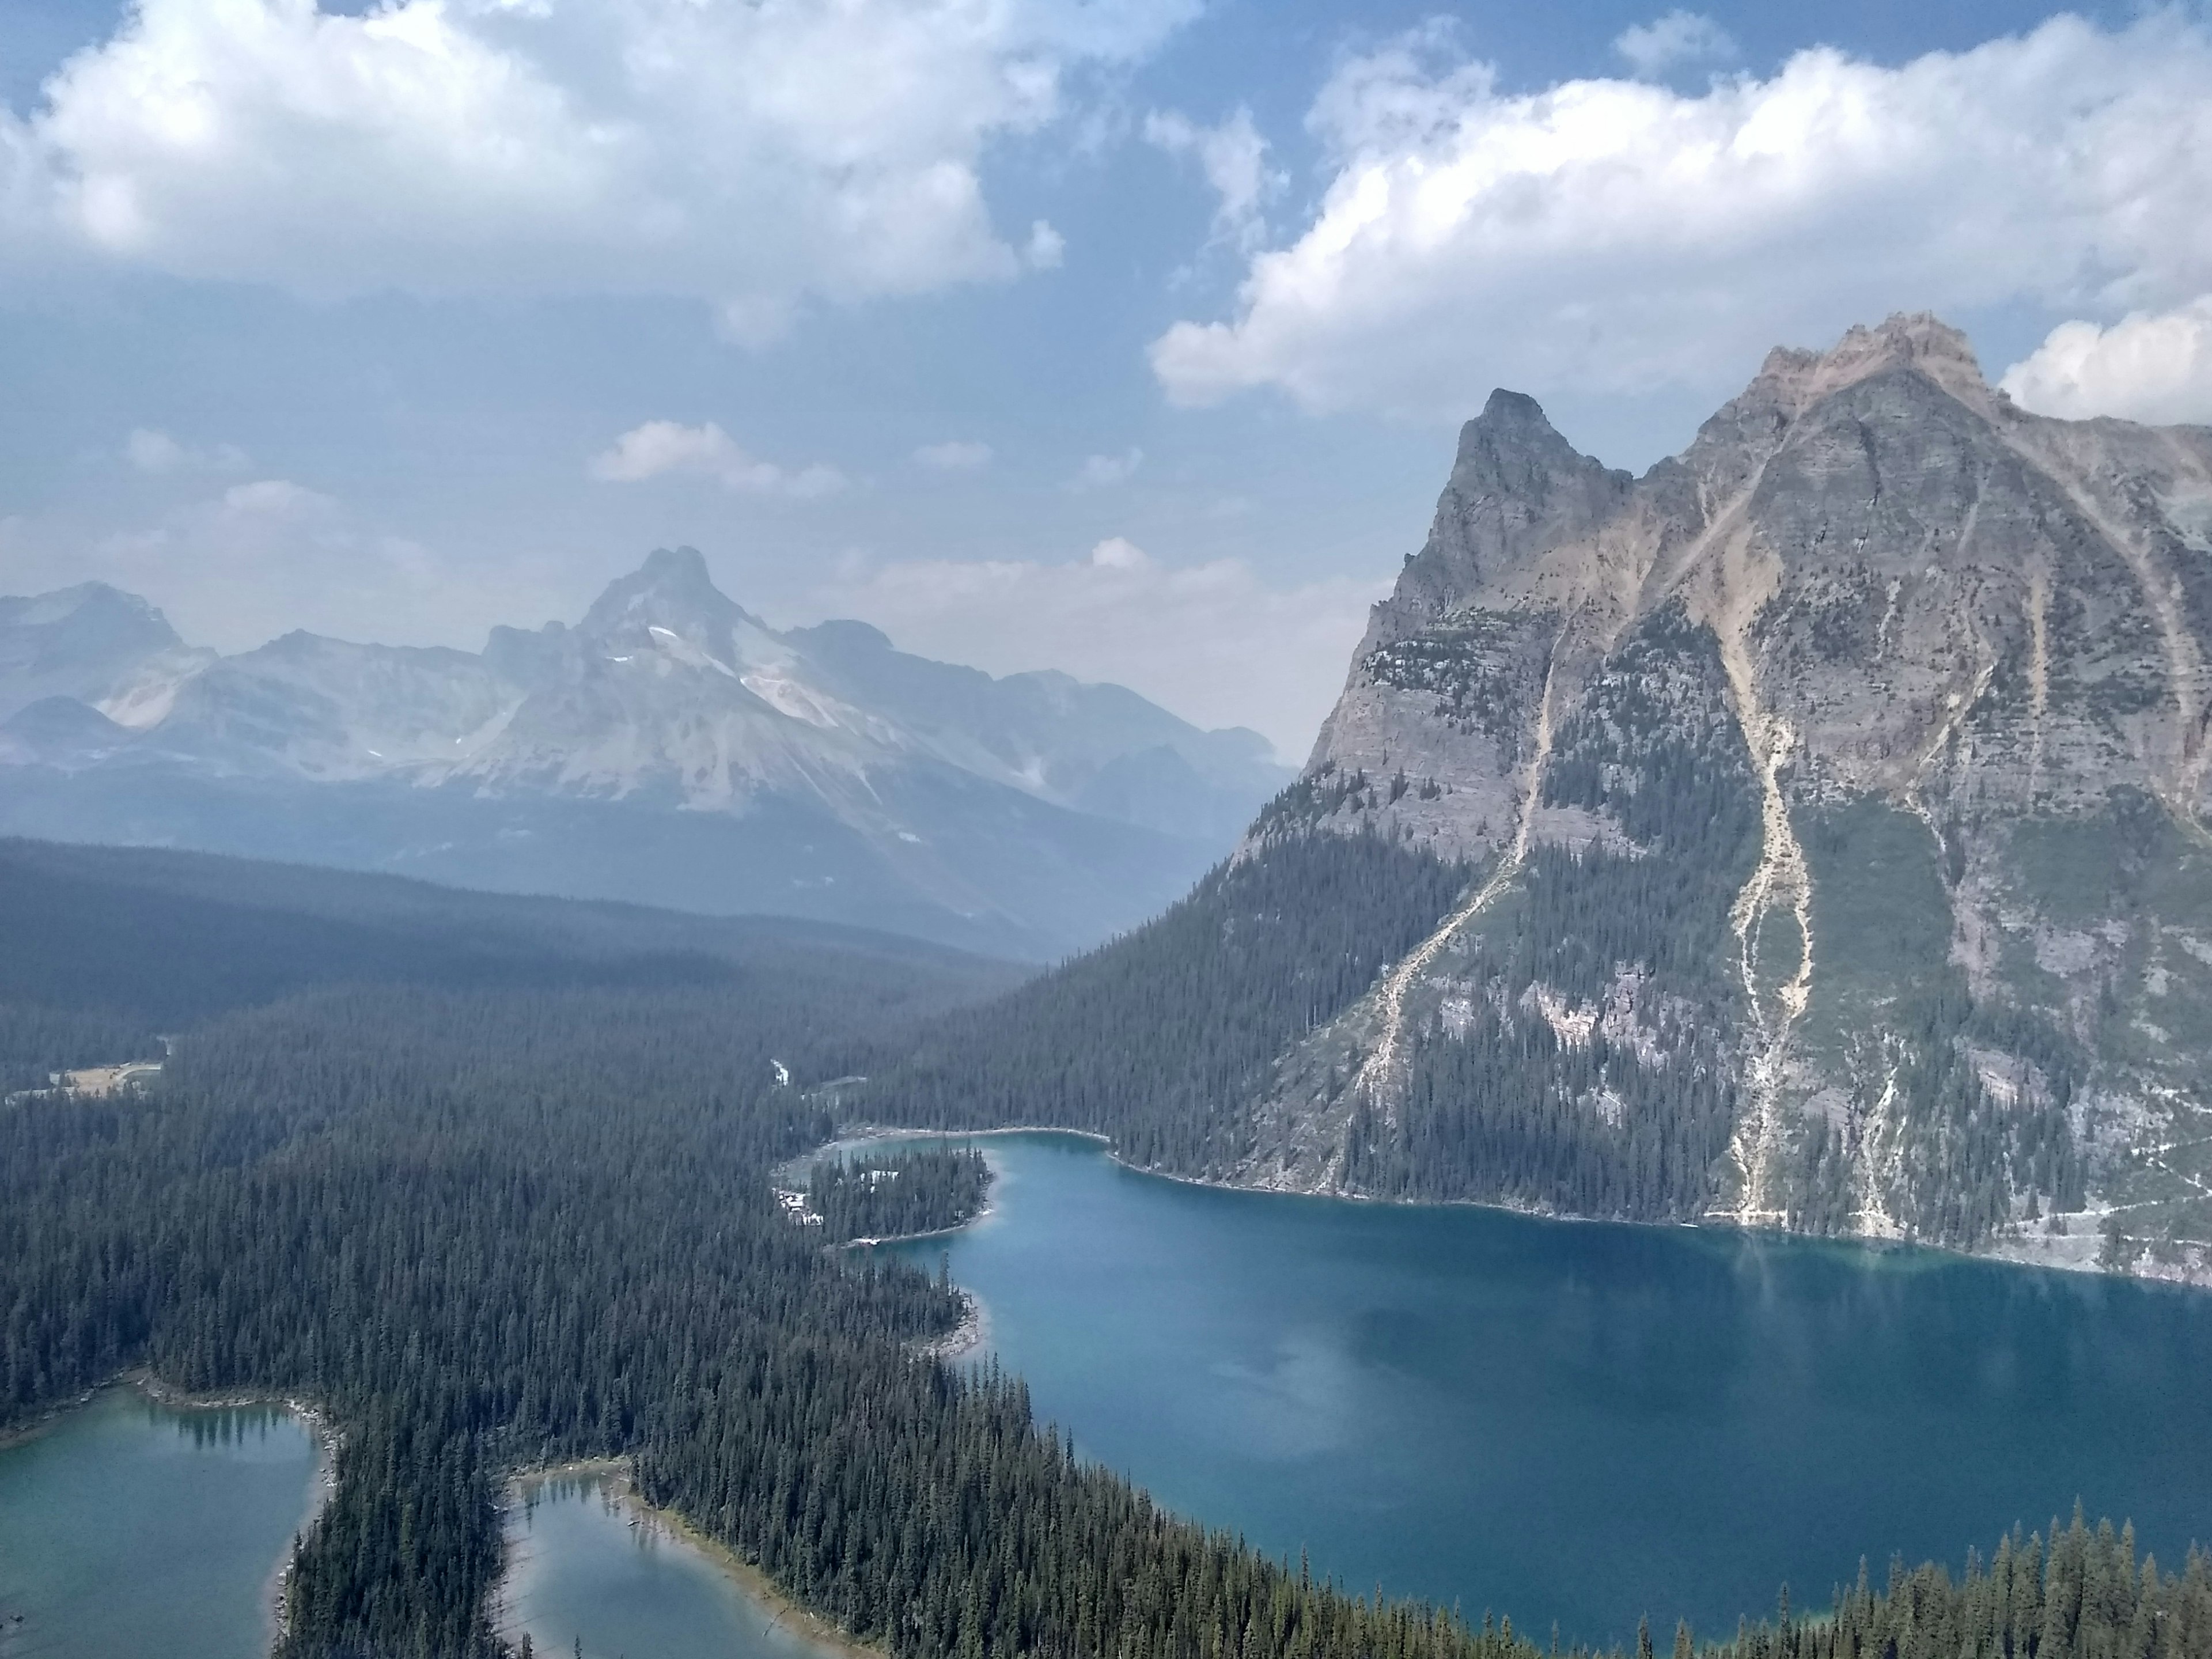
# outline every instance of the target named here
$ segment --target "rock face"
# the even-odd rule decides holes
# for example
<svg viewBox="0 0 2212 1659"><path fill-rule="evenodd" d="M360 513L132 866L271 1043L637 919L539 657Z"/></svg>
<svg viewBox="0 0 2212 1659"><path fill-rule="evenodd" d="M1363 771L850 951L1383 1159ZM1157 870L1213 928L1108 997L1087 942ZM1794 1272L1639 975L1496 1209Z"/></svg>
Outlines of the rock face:
<svg viewBox="0 0 2212 1659"><path fill-rule="evenodd" d="M878 631L854 622L777 633L714 589L699 554L664 550L608 588L578 625L494 629L484 653L360 645L297 632L232 658L185 647L151 605L97 584L0 605L0 830L66 839L136 841L402 871L476 885L648 902L684 908L791 913L882 927L1015 955L1058 955L1142 921L1230 848L1243 823L1289 776L1255 732L1198 731L1127 690L1040 672L1000 678L898 653Z"/></svg>
<svg viewBox="0 0 2212 1659"><path fill-rule="evenodd" d="M1469 894L1421 946L1274 1068L1237 1178L1266 1185L1480 1198L1560 1212L1728 1218L1814 1231L1917 1237L2026 1256L2204 1279L2212 1266L2212 848L2203 823L2212 697L2212 429L2041 419L1990 390L1960 335L1921 315L1852 331L1826 354L1778 350L1684 452L1636 479L1575 453L1529 398L1501 391L1466 428L1428 540L1374 617L1302 781L1251 832L1251 853L1286 835L1380 832L1470 865Z"/></svg>

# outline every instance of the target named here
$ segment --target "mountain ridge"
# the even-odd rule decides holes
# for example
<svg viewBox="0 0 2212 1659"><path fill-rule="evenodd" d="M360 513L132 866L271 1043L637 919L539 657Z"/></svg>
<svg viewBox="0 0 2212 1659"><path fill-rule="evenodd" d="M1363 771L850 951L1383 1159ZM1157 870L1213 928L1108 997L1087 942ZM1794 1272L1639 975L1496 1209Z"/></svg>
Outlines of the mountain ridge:
<svg viewBox="0 0 2212 1659"><path fill-rule="evenodd" d="M355 643L296 631L231 657L186 647L150 605L96 584L0 605L0 758L12 786L0 828L49 838L167 842L222 852L389 868L457 882L728 911L757 909L900 927L969 948L1049 957L1110 935L1169 902L1232 845L1237 826L1289 774L1255 732L1199 731L1127 690L1044 674L993 677L909 655L862 623L775 631L714 587L701 554L663 548L607 588L578 623L491 629L484 652Z"/></svg>

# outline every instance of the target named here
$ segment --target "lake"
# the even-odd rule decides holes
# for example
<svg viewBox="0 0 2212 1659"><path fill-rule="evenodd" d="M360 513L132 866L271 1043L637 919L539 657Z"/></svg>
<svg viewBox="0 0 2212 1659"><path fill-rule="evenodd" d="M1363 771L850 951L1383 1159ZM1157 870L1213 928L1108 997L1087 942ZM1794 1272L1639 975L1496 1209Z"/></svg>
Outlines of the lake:
<svg viewBox="0 0 2212 1659"><path fill-rule="evenodd" d="M2212 1541L2212 1294L1902 1250L1711 1231L1551 1221L1469 1207L1403 1206L1209 1189L1124 1170L1090 1140L1042 1133L982 1139L995 1171L992 1213L960 1234L891 1248L933 1272L939 1260L987 1305L988 1351L1028 1381L1037 1413L1070 1429L1081 1453L1129 1476L1175 1509L1346 1583L1505 1614L1532 1635L1620 1640L1647 1611L1663 1636L1680 1615L1712 1634L1770 1609L1785 1580L1798 1608L1821 1604L1867 1554L1878 1581L1893 1551L1957 1564L2017 1521L2035 1530L2074 1507L2134 1519L2142 1541L2174 1568L2191 1538Z"/></svg>
<svg viewBox="0 0 2212 1659"><path fill-rule="evenodd" d="M605 1475L591 1474L532 1481L509 1512L507 1535L508 1570L503 1588L505 1634L514 1641L527 1632L537 1653L554 1659L581 1650L587 1659L845 1659L849 1650L809 1638L746 1591L713 1558L626 1499Z"/></svg>
<svg viewBox="0 0 2212 1659"><path fill-rule="evenodd" d="M273 1593L295 1534L307 1522L316 1494L318 1447L307 1427L280 1407L179 1408L157 1403L133 1389L115 1389L64 1417L45 1433L0 1451L0 1656L21 1659L251 1659L266 1653L274 1637Z"/></svg>
<svg viewBox="0 0 2212 1659"><path fill-rule="evenodd" d="M940 1256L988 1307L989 1352L1028 1380L1039 1413L1071 1429L1080 1451L1142 1483L1172 1507L1347 1583L1503 1613L1531 1633L1614 1641L1649 1611L1663 1639L1678 1614L1715 1634L1768 1608L1784 1580L1798 1608L1820 1604L1866 1553L1879 1579L1891 1551L1955 1562L2016 1520L2037 1528L2074 1505L2135 1520L2141 1540L2173 1567L2190 1539L2212 1536L2212 1295L1898 1250L1704 1231L1551 1222L1471 1208L1390 1206L1200 1188L1128 1172L1083 1139L1032 1133L982 1140L996 1172L991 1214L959 1234L890 1248L933 1271ZM267 1651L273 1577L313 1501L317 1450L302 1425L276 1407L181 1411L118 1389L0 1456L0 1657L242 1659ZM590 1659L835 1659L837 1650L792 1630L703 1553L588 1478L547 1482L510 1515L506 1626L550 1657L582 1647Z"/></svg>

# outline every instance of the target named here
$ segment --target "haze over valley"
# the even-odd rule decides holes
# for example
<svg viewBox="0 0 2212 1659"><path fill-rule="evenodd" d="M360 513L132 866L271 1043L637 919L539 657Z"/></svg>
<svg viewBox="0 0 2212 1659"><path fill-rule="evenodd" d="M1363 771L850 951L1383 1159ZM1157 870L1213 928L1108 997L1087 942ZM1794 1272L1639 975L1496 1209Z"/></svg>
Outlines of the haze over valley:
<svg viewBox="0 0 2212 1659"><path fill-rule="evenodd" d="M629 900L724 914L757 911L863 922L1020 957L1058 956L1135 924L1168 902L1231 846L1254 811L1291 775L1252 731L1200 732L1125 690L1042 672L1000 678L902 653L867 623L838 621L778 634L719 592L696 550L662 550L608 588L578 625L494 629L483 653L356 643L295 632L235 656L186 645L145 600L98 584L0 601L0 830L62 839L153 843L380 869L490 888Z"/></svg>

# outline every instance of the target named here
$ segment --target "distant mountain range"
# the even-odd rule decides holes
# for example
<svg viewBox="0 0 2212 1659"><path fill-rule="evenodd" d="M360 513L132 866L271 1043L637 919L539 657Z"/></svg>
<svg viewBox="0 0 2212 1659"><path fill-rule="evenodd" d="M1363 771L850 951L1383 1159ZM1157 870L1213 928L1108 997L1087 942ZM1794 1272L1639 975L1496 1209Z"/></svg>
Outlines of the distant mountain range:
<svg viewBox="0 0 2212 1659"><path fill-rule="evenodd" d="M779 633L716 590L697 551L663 549L606 590L578 625L494 629L483 652L358 644L297 632L233 657L186 645L148 601L99 583L0 602L0 831L64 840L150 844L387 870L482 888L628 900L711 913L763 912L867 925L1003 954L1048 958L1097 941L1158 911L1230 849L1255 810L1292 776L1255 732L1199 730L1127 690L1040 672L999 678L901 653L876 629L848 620Z"/></svg>

